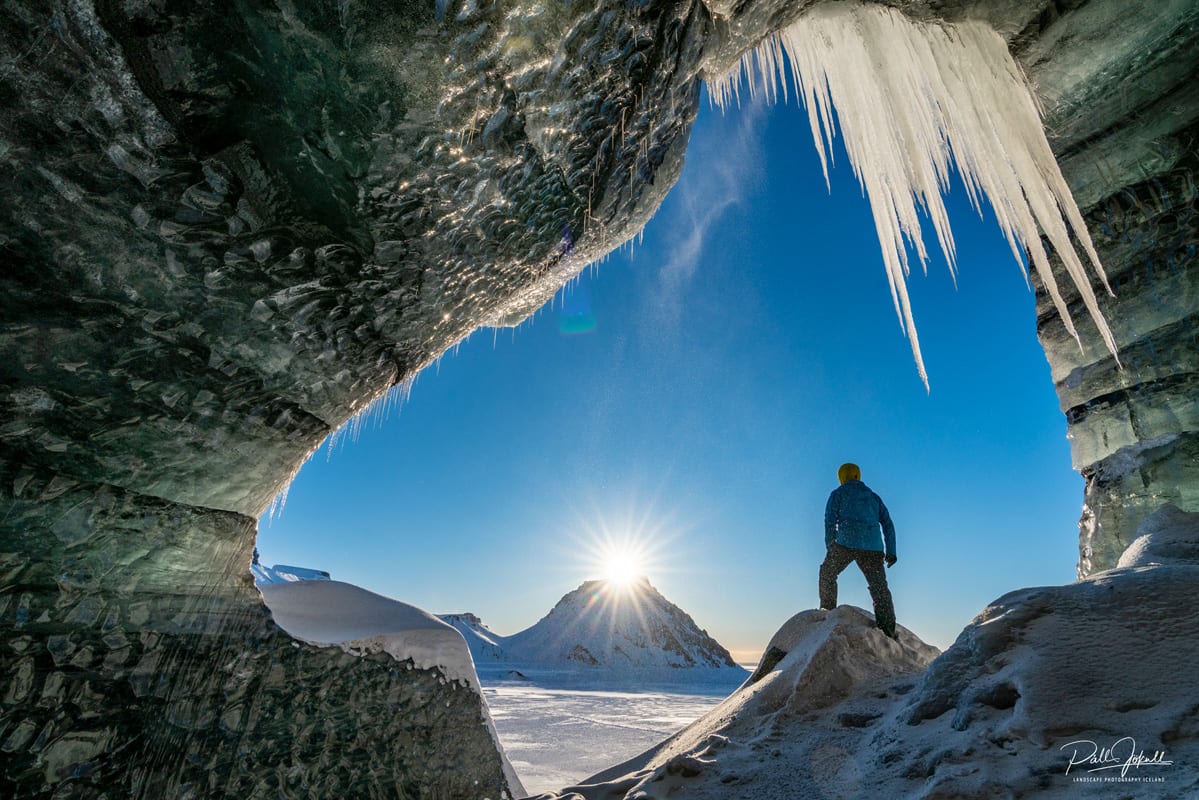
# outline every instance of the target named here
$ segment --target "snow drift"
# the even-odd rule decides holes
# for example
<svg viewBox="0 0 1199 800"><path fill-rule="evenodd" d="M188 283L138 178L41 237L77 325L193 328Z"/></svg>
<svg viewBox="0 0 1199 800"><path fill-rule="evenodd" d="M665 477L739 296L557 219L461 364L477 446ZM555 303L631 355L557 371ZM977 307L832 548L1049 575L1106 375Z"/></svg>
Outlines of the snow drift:
<svg viewBox="0 0 1199 800"><path fill-rule="evenodd" d="M843 739L854 739L918 681L918 676L939 652L900 626L896 642L879 631L871 614L848 605L832 611L812 610L799 613L786 622L768 645L762 666L737 692L695 723L643 755L605 771L559 795L541 795L562 800L669 797L706 798L752 797L759 800L826 796L837 780L819 781L803 775L804 768Z"/></svg>
<svg viewBox="0 0 1199 800"><path fill-rule="evenodd" d="M1121 556L1117 564L1118 567L1130 567L1169 564L1199 564L1199 522L1193 522L1199 518L1199 513L1186 513L1173 504L1166 504L1145 519L1138 529L1136 537Z"/></svg>
<svg viewBox="0 0 1199 800"><path fill-rule="evenodd" d="M951 169L955 166L976 209L984 195L990 202L1015 257L1023 269L1021 250L1026 249L1070 334L1078 338L1040 238L1042 231L1063 263L1110 352L1116 354L1116 343L1098 306L1088 275L1070 237L1075 236L1100 281L1108 284L1087 228L1045 137L1038 102L1001 36L988 26L976 21L930 24L917 22L886 6L846 2L818 5L784 30L770 35L727 73L710 82L710 95L722 109L739 96L743 79L751 95L762 93L769 101L788 94L787 75L807 108L813 138L827 176L827 148L835 134L834 109L853 169L871 206L895 307L911 343L920 377L928 385L907 288L909 245L925 268L928 257L921 231L920 214L928 214L952 273L955 269L954 241L941 194L948 186Z"/></svg>

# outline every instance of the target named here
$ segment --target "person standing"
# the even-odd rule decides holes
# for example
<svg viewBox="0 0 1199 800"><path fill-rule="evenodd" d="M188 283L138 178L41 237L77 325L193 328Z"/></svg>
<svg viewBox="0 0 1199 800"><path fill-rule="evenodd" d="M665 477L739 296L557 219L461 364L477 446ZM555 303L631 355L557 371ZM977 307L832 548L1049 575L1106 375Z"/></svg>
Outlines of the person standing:
<svg viewBox="0 0 1199 800"><path fill-rule="evenodd" d="M897 561L894 525L885 504L861 479L860 467L847 462L838 469L838 477L841 485L829 495L825 515L825 540L827 552L819 572L820 608L830 610L837 606L837 578L850 562L855 562L865 577L872 598L877 625L888 637L896 638L896 621L892 597L887 583L884 565L891 568Z"/></svg>

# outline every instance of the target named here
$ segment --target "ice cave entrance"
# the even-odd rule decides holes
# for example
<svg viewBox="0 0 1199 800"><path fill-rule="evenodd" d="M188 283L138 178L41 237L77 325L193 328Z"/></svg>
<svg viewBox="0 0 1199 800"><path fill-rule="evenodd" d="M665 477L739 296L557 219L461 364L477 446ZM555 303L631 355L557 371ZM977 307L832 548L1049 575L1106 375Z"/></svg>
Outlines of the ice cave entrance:
<svg viewBox="0 0 1199 800"><path fill-rule="evenodd" d="M952 274L956 268L956 247L942 195L955 171L959 175L976 210L986 198L1019 265L1025 250L1069 326L1069 316L1057 293L1041 231L1068 268L1107 343L1114 348L1106 325L1095 304L1085 264L1102 280L1102 269L1042 131L1036 99L1000 37L981 23L937 24L913 22L888 7L833 2L820 6L746 53L726 74L710 81L710 97L726 113L746 94L775 102L802 100L827 186L836 138L842 145L872 212L894 308L909 338L921 379L927 383L907 282L913 259L924 268L929 257L920 219L930 224ZM335 433L331 446L405 398L411 386L406 383ZM290 551L285 560L310 568L346 574L324 558ZM340 500L334 492L320 500L336 508ZM449 406L463 402L441 394L437 401ZM1072 233L1079 241L1081 257L1070 242Z"/></svg>
<svg viewBox="0 0 1199 800"><path fill-rule="evenodd" d="M926 270L929 255L921 224L930 224L952 275L957 267L957 249L942 195L956 171L976 211L988 201L1017 263L1023 268L1025 253L1073 334L1070 316L1057 289L1041 234L1064 264L1109 349L1116 347L1092 291L1088 269L1107 287L1101 264L1044 136L1036 99L1002 39L987 27L971 21L954 25L917 23L886 7L834 3L820 6L744 55L727 74L710 82L710 98L728 113L744 94L774 102L801 99L828 187L835 138L839 137L871 210L894 308L909 339L921 381L928 382L907 284L913 260ZM287 559L338 574L337 566L299 554ZM370 415L359 415L339 433L356 433ZM410 384L386 397L384 403L406 400Z"/></svg>

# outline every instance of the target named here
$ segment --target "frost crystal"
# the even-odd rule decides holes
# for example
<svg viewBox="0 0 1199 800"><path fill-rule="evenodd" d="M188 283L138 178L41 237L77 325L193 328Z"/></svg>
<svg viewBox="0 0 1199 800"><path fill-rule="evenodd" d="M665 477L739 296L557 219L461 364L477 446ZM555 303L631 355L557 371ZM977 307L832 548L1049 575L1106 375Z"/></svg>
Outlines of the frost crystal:
<svg viewBox="0 0 1199 800"><path fill-rule="evenodd" d="M1110 288L1081 215L1044 136L1039 103L1001 37L983 23L919 24L887 7L854 3L821 5L743 55L739 64L710 85L710 97L723 109L738 98L743 78L752 97L761 93L771 102L788 96L787 63L796 92L803 100L827 181L835 108L851 165L872 209L897 315L910 340L920 377L928 385L906 285L909 270L907 246L912 246L926 272L928 255L922 239L918 209L927 212L952 273L956 271L954 243L941 193L947 186L951 165L955 163L975 209L982 193L988 198L1015 257L1024 269L1019 250L1025 247L1069 333L1079 338L1056 283L1037 226L1061 258L1109 350L1116 355L1116 344L1098 305L1084 266L1069 237L1072 230L1109 294Z"/></svg>

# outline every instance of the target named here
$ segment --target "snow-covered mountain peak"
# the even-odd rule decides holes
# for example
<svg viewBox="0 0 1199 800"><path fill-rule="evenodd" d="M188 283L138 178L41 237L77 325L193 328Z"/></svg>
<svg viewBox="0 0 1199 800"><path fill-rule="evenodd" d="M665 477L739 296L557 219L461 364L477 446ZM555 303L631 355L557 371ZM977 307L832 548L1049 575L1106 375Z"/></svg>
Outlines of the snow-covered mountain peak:
<svg viewBox="0 0 1199 800"><path fill-rule="evenodd" d="M545 617L532 627L507 639L504 647L513 660L569 665L626 668L738 668L727 650L696 625L691 617L664 597L646 577L627 584L601 580L589 580L564 596Z"/></svg>
<svg viewBox="0 0 1199 800"><path fill-rule="evenodd" d="M563 596L538 623L512 636L501 636L488 629L476 615L465 613L441 615L441 619L457 628L469 643L476 664L501 663L557 669L594 668L621 671L700 669L745 674L726 649L699 628L689 615L665 598L644 575L631 582L588 580Z"/></svg>

